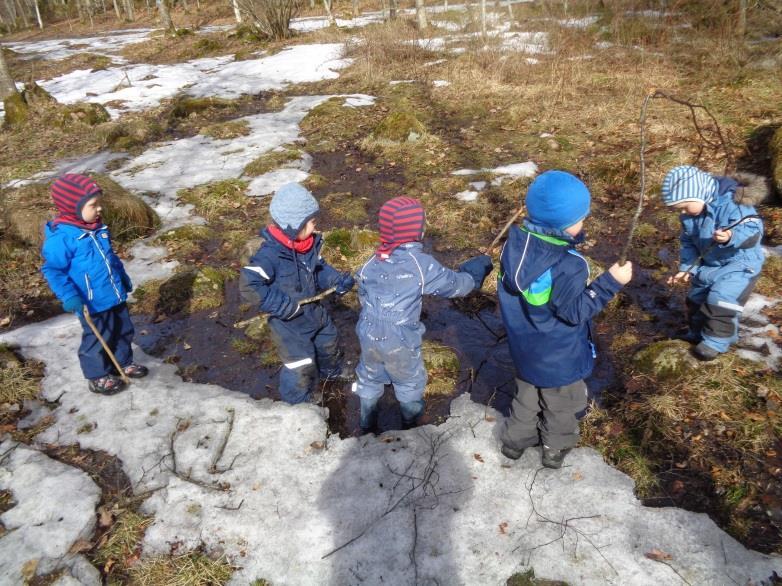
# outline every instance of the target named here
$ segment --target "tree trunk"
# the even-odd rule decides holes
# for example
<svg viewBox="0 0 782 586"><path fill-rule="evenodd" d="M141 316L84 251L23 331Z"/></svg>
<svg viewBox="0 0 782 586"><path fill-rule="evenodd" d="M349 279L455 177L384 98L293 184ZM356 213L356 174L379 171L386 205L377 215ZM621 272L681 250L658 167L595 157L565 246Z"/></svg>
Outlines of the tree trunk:
<svg viewBox="0 0 782 586"><path fill-rule="evenodd" d="M158 4L159 16L161 25L166 32L174 32L175 30L174 24L171 18L169 9L168 0L157 0Z"/></svg>
<svg viewBox="0 0 782 586"><path fill-rule="evenodd" d="M327 15L330 26L336 26L336 22L335 18L331 9L331 0L323 0L323 4Z"/></svg>
<svg viewBox="0 0 782 586"><path fill-rule="evenodd" d="M189 13L189 7L187 3L187 0L182 0L183 8L183 9L186 15L187 14Z"/></svg>
<svg viewBox="0 0 782 586"><path fill-rule="evenodd" d="M39 5L39 0L33 0L35 8L35 11L39 27L42 31L44 27L41 16Z"/></svg>
<svg viewBox="0 0 782 586"><path fill-rule="evenodd" d="M381 0L381 2L382 18L384 22L388 20L389 19L388 0Z"/></svg>
<svg viewBox="0 0 782 586"><path fill-rule="evenodd" d="M418 26L419 30L424 30L428 28L428 24L427 20L426 11L425 0L416 0L416 14Z"/></svg>
<svg viewBox="0 0 782 586"><path fill-rule="evenodd" d="M739 10L737 26L737 34L740 38L744 38L746 34L747 16L747 0L739 0Z"/></svg>
<svg viewBox="0 0 782 586"><path fill-rule="evenodd" d="M125 6L125 11L126 15L129 20L134 21L135 19L135 13L134 0L124 0Z"/></svg>
<svg viewBox="0 0 782 586"><path fill-rule="evenodd" d="M389 18L394 21L397 17L397 0L389 0Z"/></svg>
<svg viewBox="0 0 782 586"><path fill-rule="evenodd" d="M237 23L240 24L242 23L242 14L239 5L238 0L232 0L232 4L235 17Z"/></svg>
<svg viewBox="0 0 782 586"><path fill-rule="evenodd" d="M352 14L353 18L357 18L359 15L359 7L358 0L352 0Z"/></svg>
<svg viewBox="0 0 782 586"><path fill-rule="evenodd" d="M117 0L113 0L113 4L117 20L121 20L122 19L122 15Z"/></svg>
<svg viewBox="0 0 782 586"><path fill-rule="evenodd" d="M28 18L27 13L26 7L22 4L21 0L18 0L19 13L21 14L22 20L25 27L26 28L30 26L30 23Z"/></svg>
<svg viewBox="0 0 782 586"><path fill-rule="evenodd" d="M17 19L16 8L14 4L13 0L6 0L6 5L10 20L11 20L11 26L12 30L16 29L18 24Z"/></svg>
<svg viewBox="0 0 782 586"><path fill-rule="evenodd" d="M508 0L507 3L508 12L509 18L511 22L514 20L514 15L511 0Z"/></svg>
<svg viewBox="0 0 782 586"><path fill-rule="evenodd" d="M486 19L486 0L481 0L481 31L484 42L485 42L487 34Z"/></svg>
<svg viewBox="0 0 782 586"><path fill-rule="evenodd" d="M0 50L0 101L17 92L14 81L11 77L10 72L6 64L4 55L2 50Z"/></svg>

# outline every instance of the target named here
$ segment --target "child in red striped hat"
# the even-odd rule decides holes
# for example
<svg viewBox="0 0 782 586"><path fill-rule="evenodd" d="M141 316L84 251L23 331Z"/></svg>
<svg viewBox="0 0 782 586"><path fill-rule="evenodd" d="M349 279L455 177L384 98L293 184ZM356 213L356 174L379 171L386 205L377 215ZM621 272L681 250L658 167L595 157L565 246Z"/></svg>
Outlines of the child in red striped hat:
<svg viewBox="0 0 782 586"><path fill-rule="evenodd" d="M98 340L85 321L84 310L88 311L93 322L128 377L139 378L147 375L149 369L133 362L132 343L134 331L126 303L127 297L133 286L120 260L113 251L108 229L101 221L101 189L88 175L66 174L55 180L51 188L51 196L59 213L55 219L46 224L42 253L44 260L42 271L54 293L62 303L65 310L78 315L83 327L82 341L78 352L81 368L92 392L108 395L121 391L125 386Z"/></svg>
<svg viewBox="0 0 782 586"><path fill-rule="evenodd" d="M407 429L418 424L424 409L423 395L427 379L421 353L422 338L425 328L420 319L423 296L428 294L451 298L463 296L480 287L492 268L490 256L481 255L468 260L456 272L444 267L431 256L423 252L422 241L426 216L420 201L406 197L397 197L385 203L379 212L379 222L381 243L375 253L364 265L358 275L358 293L362 308L356 329L361 347L361 357L353 389L361 399L360 425L363 433L375 432L377 425L377 404L383 393L385 384L392 384L400 406L403 428Z"/></svg>

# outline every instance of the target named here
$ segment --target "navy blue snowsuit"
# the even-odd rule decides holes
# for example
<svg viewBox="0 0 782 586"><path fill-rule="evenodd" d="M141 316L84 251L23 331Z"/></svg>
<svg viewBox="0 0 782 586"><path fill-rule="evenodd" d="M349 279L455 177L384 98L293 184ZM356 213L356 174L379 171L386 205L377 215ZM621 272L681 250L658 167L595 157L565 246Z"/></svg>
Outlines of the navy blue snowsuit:
<svg viewBox="0 0 782 586"><path fill-rule="evenodd" d="M734 179L726 177L716 177L718 184L717 193L705 206L703 212L697 216L681 214L682 227L679 271L690 271L693 275L691 288L687 300L692 334L701 338L705 344L720 352L726 352L738 337L738 319L758 277L764 261L761 239L763 232L763 223L759 218L751 218L733 228L731 239L723 244L715 244L713 234L716 229L728 227L743 218L756 214L755 207L734 201L734 194L739 184Z"/></svg>
<svg viewBox="0 0 782 586"><path fill-rule="evenodd" d="M431 256L423 252L420 241L399 245L386 259L381 260L374 256L364 265L357 275L358 293L362 308L356 329L361 346L361 358L356 372L358 381L352 386L362 401L362 427L369 427L369 416L383 393L385 384L392 384L406 424L415 419L424 408L423 395L427 379L421 353L422 338L426 328L420 321L423 295L458 297L468 295L476 286L476 279L467 272L457 272L444 267Z"/></svg>
<svg viewBox="0 0 782 586"><path fill-rule="evenodd" d="M96 327L115 355L121 367L132 364L133 356L131 344L134 336L134 330L126 303L128 292L132 290L132 283L121 262L113 250L108 229L104 224L93 231L64 223L54 224L50 222L45 225L45 239L42 250L44 263L41 269L53 292L62 303L76 296L84 303ZM78 352L81 368L86 379L95 379L116 373L113 365L82 315L78 315L83 328L82 341Z"/></svg>
<svg viewBox="0 0 782 586"><path fill-rule="evenodd" d="M538 443L538 429L546 446L558 449L572 448L578 440L578 422L575 414L587 406L586 387L582 380L592 373L596 353L591 331L591 320L622 287L607 271L590 283L588 262L572 247L577 241L561 231L535 225L527 220L524 228L512 227L502 253L498 292L502 316L517 376L517 392L514 399L512 415L506 420L501 438L505 445L519 451ZM539 411L544 415L539 421Z"/></svg>
<svg viewBox="0 0 782 586"><path fill-rule="evenodd" d="M240 285L243 296L253 292L260 312L269 313L269 325L283 364L279 384L280 395L287 403L295 404L308 401L313 385L320 377L334 376L341 371L342 356L337 330L324 307L317 303L307 304L296 310L299 301L340 283L344 276L321 258L322 237L315 233L313 247L307 253L298 253L282 244L265 229L260 232L265 241L241 272Z"/></svg>

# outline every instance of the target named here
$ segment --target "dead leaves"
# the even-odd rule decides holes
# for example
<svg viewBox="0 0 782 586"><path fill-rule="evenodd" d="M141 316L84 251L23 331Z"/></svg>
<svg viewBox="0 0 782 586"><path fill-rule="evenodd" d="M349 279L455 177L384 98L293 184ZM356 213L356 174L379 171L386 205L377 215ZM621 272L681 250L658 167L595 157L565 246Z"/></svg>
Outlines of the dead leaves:
<svg viewBox="0 0 782 586"><path fill-rule="evenodd" d="M474 453L473 456L475 460L481 463L484 463L484 459L482 457L479 453Z"/></svg>
<svg viewBox="0 0 782 586"><path fill-rule="evenodd" d="M508 535L507 530L509 526L509 522L503 521L498 526L500 534L504 535Z"/></svg>
<svg viewBox="0 0 782 586"><path fill-rule="evenodd" d="M82 553L89 551L93 548L93 544L89 541L81 539L73 543L69 549L69 553L73 554L77 554Z"/></svg>
<svg viewBox="0 0 782 586"><path fill-rule="evenodd" d="M671 555L664 551L656 548L652 548L652 549L644 554L646 558L659 562L664 562L672 559Z"/></svg>

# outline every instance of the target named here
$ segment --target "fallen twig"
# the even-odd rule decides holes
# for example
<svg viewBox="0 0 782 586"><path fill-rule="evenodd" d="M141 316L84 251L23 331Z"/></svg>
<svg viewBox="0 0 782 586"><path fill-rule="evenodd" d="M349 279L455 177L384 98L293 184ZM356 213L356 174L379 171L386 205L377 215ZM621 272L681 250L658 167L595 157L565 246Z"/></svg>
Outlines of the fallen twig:
<svg viewBox="0 0 782 586"><path fill-rule="evenodd" d="M524 208L520 207L515 213L508 221L505 225L501 231L487 248L482 251L486 254L490 254L491 252L497 245L501 239L515 222L522 213Z"/></svg>
<svg viewBox="0 0 782 586"><path fill-rule="evenodd" d="M228 421L227 419L228 426L221 442L212 459L209 469L209 474L221 474L233 468L237 456L235 456L231 463L227 468L221 469L217 468L217 464L223 455L234 425L235 411L233 408L228 408Z"/></svg>

